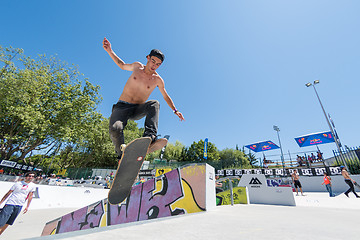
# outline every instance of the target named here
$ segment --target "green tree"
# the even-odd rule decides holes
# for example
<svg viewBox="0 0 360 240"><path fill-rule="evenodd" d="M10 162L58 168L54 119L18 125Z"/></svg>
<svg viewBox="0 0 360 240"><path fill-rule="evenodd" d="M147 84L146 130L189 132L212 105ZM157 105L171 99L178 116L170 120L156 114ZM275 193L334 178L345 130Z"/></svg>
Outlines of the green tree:
<svg viewBox="0 0 360 240"><path fill-rule="evenodd" d="M251 166L249 162L248 158L245 154L245 153L239 150L226 148L226 149L223 150L219 152L220 158L221 163L223 168L247 168Z"/></svg>
<svg viewBox="0 0 360 240"><path fill-rule="evenodd" d="M34 150L47 149L60 142L73 144L84 140L83 136L95 125L101 121L101 114L96 112L96 108L101 99L98 93L99 87L93 85L79 73L75 67L59 61L54 57L39 56L36 60L24 55L20 49L6 48L0 47L0 60L1 64L0 75L0 155L4 160L16 155L18 160L22 159L27 164L25 157Z"/></svg>
<svg viewBox="0 0 360 240"><path fill-rule="evenodd" d="M195 162L205 161L204 159L204 140L201 140L197 142L193 142L193 143L190 147L185 149L184 159L181 160L190 161L197 161ZM214 143L208 142L207 153L207 159L206 161L217 161L220 159L218 150L217 149Z"/></svg>
<svg viewBox="0 0 360 240"><path fill-rule="evenodd" d="M246 156L248 160L250 165L253 167L258 164L258 158L257 160L255 154L251 153L251 152L250 150L248 154L246 154ZM243 151L245 154L245 151L243 147Z"/></svg>
<svg viewBox="0 0 360 240"><path fill-rule="evenodd" d="M185 147L180 141L176 141L175 144L168 143L165 150L163 158L169 160L173 160L180 161L184 158L183 156Z"/></svg>

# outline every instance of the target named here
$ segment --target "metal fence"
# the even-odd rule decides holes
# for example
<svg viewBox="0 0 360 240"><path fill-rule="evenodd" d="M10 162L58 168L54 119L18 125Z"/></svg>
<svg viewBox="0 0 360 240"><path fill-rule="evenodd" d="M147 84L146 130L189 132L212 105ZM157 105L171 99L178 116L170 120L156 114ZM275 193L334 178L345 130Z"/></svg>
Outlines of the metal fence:
<svg viewBox="0 0 360 240"><path fill-rule="evenodd" d="M360 174L360 147L354 147L352 148L347 147L339 149L342 151L334 150L333 149L333 153L335 158L335 164L339 166L344 164L345 162L347 166L348 166L350 174Z"/></svg>

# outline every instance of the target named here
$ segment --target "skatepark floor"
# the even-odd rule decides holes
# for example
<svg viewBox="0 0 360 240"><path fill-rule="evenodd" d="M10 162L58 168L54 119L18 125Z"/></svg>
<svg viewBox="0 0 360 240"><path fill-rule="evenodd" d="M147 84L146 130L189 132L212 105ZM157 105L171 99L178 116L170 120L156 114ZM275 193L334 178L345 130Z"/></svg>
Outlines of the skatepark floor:
<svg viewBox="0 0 360 240"><path fill-rule="evenodd" d="M360 199L356 199L352 194L349 199L343 194L333 198L329 197L327 193L305 193L307 196L295 196L297 207L251 204L247 205L219 206L209 211L205 212L158 219L112 226L79 231L49 236L40 237L43 228L47 222L62 216L76 209L72 208L37 209L31 210L26 214L20 214L13 226L9 226L0 239L39 239L43 240L52 239L132 239L176 240L208 239L305 239L360 239L359 221L360 213Z"/></svg>

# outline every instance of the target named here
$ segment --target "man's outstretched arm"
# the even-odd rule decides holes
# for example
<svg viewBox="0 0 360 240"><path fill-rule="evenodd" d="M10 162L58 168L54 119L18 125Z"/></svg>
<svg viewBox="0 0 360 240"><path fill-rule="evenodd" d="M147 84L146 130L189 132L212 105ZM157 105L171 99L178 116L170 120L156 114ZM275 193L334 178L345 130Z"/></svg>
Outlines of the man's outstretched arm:
<svg viewBox="0 0 360 240"><path fill-rule="evenodd" d="M173 110L175 114L179 117L180 121L184 121L185 120L182 113L176 109L176 108L171 98L166 91L164 84L164 81L159 76L160 81L158 85L159 89L162 94L164 99L172 110Z"/></svg>
<svg viewBox="0 0 360 240"><path fill-rule="evenodd" d="M105 38L104 37L103 43L103 47L104 49L109 55L112 59L122 70L133 71L135 63L131 64L126 64L123 60L118 57L112 49L111 47L111 43Z"/></svg>

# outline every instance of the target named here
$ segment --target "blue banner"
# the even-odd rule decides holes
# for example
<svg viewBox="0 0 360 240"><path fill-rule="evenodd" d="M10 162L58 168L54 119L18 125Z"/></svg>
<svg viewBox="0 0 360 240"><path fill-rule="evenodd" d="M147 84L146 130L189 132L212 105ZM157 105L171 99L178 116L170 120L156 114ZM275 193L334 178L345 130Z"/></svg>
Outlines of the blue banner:
<svg viewBox="0 0 360 240"><path fill-rule="evenodd" d="M264 142L260 142L252 144L245 146L247 148L255 152L259 152L271 150L280 148L277 145L271 141L262 141Z"/></svg>
<svg viewBox="0 0 360 240"><path fill-rule="evenodd" d="M334 142L335 141L333 135L330 133L332 132L323 132L319 133L315 133L295 138L295 140L299 146L300 147L304 147L309 146L322 144Z"/></svg>
<svg viewBox="0 0 360 240"><path fill-rule="evenodd" d="M204 142L204 157L205 161L207 158L207 154L208 142L208 138L206 138Z"/></svg>

